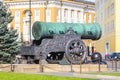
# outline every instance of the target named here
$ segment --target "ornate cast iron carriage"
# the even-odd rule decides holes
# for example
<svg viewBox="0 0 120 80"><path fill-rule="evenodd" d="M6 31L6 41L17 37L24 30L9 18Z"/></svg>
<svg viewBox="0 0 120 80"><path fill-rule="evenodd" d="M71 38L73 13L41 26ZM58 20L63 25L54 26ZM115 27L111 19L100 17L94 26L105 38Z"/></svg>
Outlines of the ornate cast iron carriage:
<svg viewBox="0 0 120 80"><path fill-rule="evenodd" d="M25 60L32 63L33 62L37 63L40 60L44 60L50 63L56 63L64 59L65 57L68 62L73 63L75 64L80 62L80 60L81 58L83 63L84 62L86 58L87 54L87 49L85 43L81 40L84 39L89 39L96 40L100 39L102 31L101 30L100 25L96 23L90 24L71 23L60 23L42 22L38 22L38 21L34 23L32 28L32 32L34 39L29 46L26 46L22 47L21 52L21 54L24 60Z"/></svg>

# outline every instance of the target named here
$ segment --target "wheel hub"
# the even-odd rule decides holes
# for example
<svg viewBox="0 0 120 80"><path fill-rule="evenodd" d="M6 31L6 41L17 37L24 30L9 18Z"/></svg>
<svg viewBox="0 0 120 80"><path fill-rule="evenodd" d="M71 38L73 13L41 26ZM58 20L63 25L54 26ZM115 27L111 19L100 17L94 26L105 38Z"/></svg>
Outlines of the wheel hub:
<svg viewBox="0 0 120 80"><path fill-rule="evenodd" d="M71 51L75 54L80 55L81 50L79 49L81 48L75 48Z"/></svg>

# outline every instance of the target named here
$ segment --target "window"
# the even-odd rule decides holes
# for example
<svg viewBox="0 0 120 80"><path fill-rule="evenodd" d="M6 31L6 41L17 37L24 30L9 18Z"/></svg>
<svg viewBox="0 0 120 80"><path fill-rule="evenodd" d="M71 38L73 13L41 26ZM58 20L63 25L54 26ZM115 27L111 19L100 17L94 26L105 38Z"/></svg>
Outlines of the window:
<svg viewBox="0 0 120 80"><path fill-rule="evenodd" d="M112 3L111 6L111 14L114 14L114 3Z"/></svg>
<svg viewBox="0 0 120 80"><path fill-rule="evenodd" d="M104 32L102 33L106 34L106 24L104 24L104 29L103 27L104 31L103 29Z"/></svg>
<svg viewBox="0 0 120 80"><path fill-rule="evenodd" d="M109 13L108 13L110 17L111 13L111 6L109 6Z"/></svg>
<svg viewBox="0 0 120 80"><path fill-rule="evenodd" d="M113 19L111 23L112 28L111 28L113 32L114 30L114 21Z"/></svg>
<svg viewBox="0 0 120 80"><path fill-rule="evenodd" d="M72 10L71 12L71 16L73 19L74 15L74 10Z"/></svg>
<svg viewBox="0 0 120 80"><path fill-rule="evenodd" d="M110 13L110 8L108 6L107 11L107 17L109 17Z"/></svg>
<svg viewBox="0 0 120 80"><path fill-rule="evenodd" d="M26 17L29 17L30 15L30 11L28 9L26 12Z"/></svg>
<svg viewBox="0 0 120 80"><path fill-rule="evenodd" d="M109 21L108 26L108 31L110 34L111 30L111 23Z"/></svg>
<svg viewBox="0 0 120 80"><path fill-rule="evenodd" d="M28 26L24 26L23 29L23 37L24 41L29 41L30 35L30 27Z"/></svg>
<svg viewBox="0 0 120 80"><path fill-rule="evenodd" d="M35 16L40 16L40 10L35 10Z"/></svg>
<svg viewBox="0 0 120 80"><path fill-rule="evenodd" d="M15 23L20 23L20 12L21 11L17 10L15 12Z"/></svg>
<svg viewBox="0 0 120 80"><path fill-rule="evenodd" d="M34 17L35 21L40 21L40 10L35 10L35 19Z"/></svg>
<svg viewBox="0 0 120 80"><path fill-rule="evenodd" d="M104 30L105 35L106 33L106 29L107 25L105 23Z"/></svg>
<svg viewBox="0 0 120 80"><path fill-rule="evenodd" d="M81 16L80 15L80 11L78 11L77 14L77 22L80 22Z"/></svg>
<svg viewBox="0 0 120 80"><path fill-rule="evenodd" d="M51 16L51 12L50 9L47 9L46 12L46 16Z"/></svg>
<svg viewBox="0 0 120 80"><path fill-rule="evenodd" d="M60 22L60 10L61 9L57 10L57 22Z"/></svg>
<svg viewBox="0 0 120 80"><path fill-rule="evenodd" d="M64 11L64 18L66 23L68 20L67 21L68 17L68 10L66 8Z"/></svg>
<svg viewBox="0 0 120 80"><path fill-rule="evenodd" d="M107 15L107 12L106 7L104 10L105 14L104 12L105 16L104 18L106 19Z"/></svg>
<svg viewBox="0 0 120 80"><path fill-rule="evenodd" d="M91 14L88 14L88 22L91 23Z"/></svg>
<svg viewBox="0 0 120 80"><path fill-rule="evenodd" d="M15 12L15 17L20 17L20 12L21 11L17 10Z"/></svg>
<svg viewBox="0 0 120 80"><path fill-rule="evenodd" d="M17 31L17 32L19 35L18 34L18 39L20 39L20 11L18 10L16 10L15 13L15 28Z"/></svg>
<svg viewBox="0 0 120 80"><path fill-rule="evenodd" d="M106 24L105 27L105 33L108 33L108 24Z"/></svg>
<svg viewBox="0 0 120 80"><path fill-rule="evenodd" d="M51 11L52 10L48 9L46 11L46 22L51 22Z"/></svg>
<svg viewBox="0 0 120 80"><path fill-rule="evenodd" d="M71 10L71 22L74 22L74 10Z"/></svg>
<svg viewBox="0 0 120 80"><path fill-rule="evenodd" d="M106 42L106 54L109 54L110 52L110 46L109 42Z"/></svg>
<svg viewBox="0 0 120 80"><path fill-rule="evenodd" d="M109 23L107 23L106 30L107 34L109 31Z"/></svg>
<svg viewBox="0 0 120 80"><path fill-rule="evenodd" d="M101 21L103 21L103 12L101 12Z"/></svg>
<svg viewBox="0 0 120 80"><path fill-rule="evenodd" d="M84 23L86 23L86 13L84 13Z"/></svg>

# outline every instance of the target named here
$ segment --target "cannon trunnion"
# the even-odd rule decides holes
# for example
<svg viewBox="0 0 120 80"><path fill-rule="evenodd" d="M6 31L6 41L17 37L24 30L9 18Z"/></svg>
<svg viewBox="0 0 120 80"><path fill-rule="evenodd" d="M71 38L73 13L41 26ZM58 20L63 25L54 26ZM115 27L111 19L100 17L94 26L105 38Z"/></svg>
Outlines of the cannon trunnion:
<svg viewBox="0 0 120 80"><path fill-rule="evenodd" d="M29 63L35 62L35 63L43 60L48 62L49 63L60 63L58 62L66 58L66 60L70 63L76 64L80 63L80 61L81 59L83 63L84 62L86 58L87 54L87 50L85 44L82 40L83 39L87 39L98 40L101 36L101 29L99 25L100 24L89 24L65 23L52 23L38 22L34 22L32 30L33 36L35 39L32 43L31 45L23 47L21 50L21 54L27 62L31 62ZM44 61L43 63L45 63Z"/></svg>

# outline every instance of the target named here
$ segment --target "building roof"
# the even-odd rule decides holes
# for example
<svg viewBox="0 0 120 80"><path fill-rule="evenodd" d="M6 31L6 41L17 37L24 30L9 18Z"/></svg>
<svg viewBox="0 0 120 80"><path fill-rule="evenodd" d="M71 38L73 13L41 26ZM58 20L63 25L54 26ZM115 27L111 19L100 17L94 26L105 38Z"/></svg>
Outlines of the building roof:
<svg viewBox="0 0 120 80"><path fill-rule="evenodd" d="M82 2L86 4L90 4L95 5L95 2L94 1L86 0L73 0L77 2Z"/></svg>

